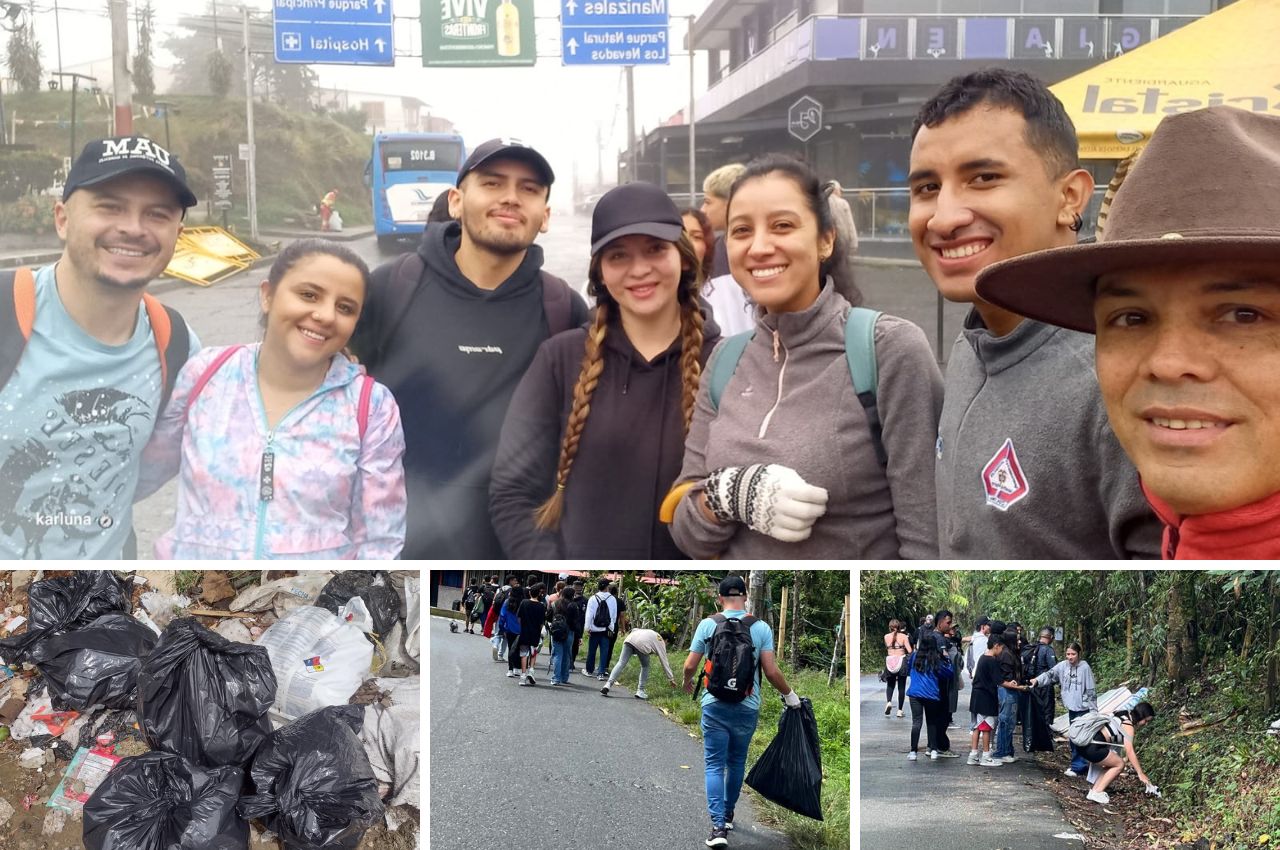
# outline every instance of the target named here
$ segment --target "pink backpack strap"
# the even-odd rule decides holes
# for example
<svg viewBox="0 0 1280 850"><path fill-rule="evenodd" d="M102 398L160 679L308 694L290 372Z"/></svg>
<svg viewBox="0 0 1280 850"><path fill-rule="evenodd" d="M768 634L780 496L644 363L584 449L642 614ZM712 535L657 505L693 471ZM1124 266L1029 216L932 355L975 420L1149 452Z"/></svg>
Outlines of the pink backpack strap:
<svg viewBox="0 0 1280 850"><path fill-rule="evenodd" d="M371 395L375 381L372 377L367 374L363 376L357 414L358 428L359 435L362 443L367 430Z"/></svg>
<svg viewBox="0 0 1280 850"><path fill-rule="evenodd" d="M189 411L196 399L213 376L231 357L244 347L243 345L234 345L228 347L219 354L202 373L197 380L188 396L187 407Z"/></svg>

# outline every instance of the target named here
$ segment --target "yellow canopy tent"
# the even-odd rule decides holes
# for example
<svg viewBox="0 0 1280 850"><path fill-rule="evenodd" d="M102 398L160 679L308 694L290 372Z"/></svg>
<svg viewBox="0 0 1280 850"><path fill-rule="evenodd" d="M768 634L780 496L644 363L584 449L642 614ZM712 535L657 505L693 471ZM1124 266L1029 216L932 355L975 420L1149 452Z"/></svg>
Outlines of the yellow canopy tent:
<svg viewBox="0 0 1280 850"><path fill-rule="evenodd" d="M1241 0L1156 40L1050 87L1073 118L1079 138L1081 159L1122 160L1141 148L1164 116L1224 104L1280 117L1280 0Z"/></svg>

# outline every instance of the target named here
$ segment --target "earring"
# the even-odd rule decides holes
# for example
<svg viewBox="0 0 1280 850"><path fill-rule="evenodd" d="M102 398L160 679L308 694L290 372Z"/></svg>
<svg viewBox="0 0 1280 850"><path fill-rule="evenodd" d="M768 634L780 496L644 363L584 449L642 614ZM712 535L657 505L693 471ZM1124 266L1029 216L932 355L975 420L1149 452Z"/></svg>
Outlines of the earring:
<svg viewBox="0 0 1280 850"><path fill-rule="evenodd" d="M1078 213L1073 213L1073 219L1069 227L1074 232L1078 233L1082 228L1084 223L1082 216Z"/></svg>

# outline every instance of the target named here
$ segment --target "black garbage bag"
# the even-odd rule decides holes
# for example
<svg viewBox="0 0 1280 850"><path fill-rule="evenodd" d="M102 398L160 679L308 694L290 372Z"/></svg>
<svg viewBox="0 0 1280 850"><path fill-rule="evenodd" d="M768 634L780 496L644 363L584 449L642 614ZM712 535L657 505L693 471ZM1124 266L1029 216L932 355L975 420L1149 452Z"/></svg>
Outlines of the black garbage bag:
<svg viewBox="0 0 1280 850"><path fill-rule="evenodd" d="M47 579L33 583L28 591L30 613L27 631L23 634L0 641L0 654L10 666L27 660L34 645L48 637L85 626L108 613L131 613L131 594L127 583L108 570L76 571L70 576Z"/></svg>
<svg viewBox="0 0 1280 850"><path fill-rule="evenodd" d="M350 571L339 573L324 586L315 604L335 614L353 597L358 596L364 600L373 620L375 632L383 636L388 634L399 618L400 598L392 586L390 577L382 570L369 571Z"/></svg>
<svg viewBox="0 0 1280 850"><path fill-rule="evenodd" d="M243 770L231 766L203 769L176 755L154 751L120 760L84 805L83 841L87 850L246 850L249 843L249 824L237 816L236 807L243 784Z"/></svg>
<svg viewBox="0 0 1280 850"><path fill-rule="evenodd" d="M1024 735L1024 750L1028 752L1049 752L1054 750L1052 727L1055 703L1054 688L1051 686L1031 689L1023 718L1024 727L1030 731L1030 736Z"/></svg>
<svg viewBox="0 0 1280 850"><path fill-rule="evenodd" d="M135 708L137 701L137 678L143 659L150 655L157 642L155 633L129 615L116 613L101 616L85 627L46 638L33 646L29 656L45 677L54 707L60 711L69 708L81 711L93 704L115 709Z"/></svg>
<svg viewBox="0 0 1280 850"><path fill-rule="evenodd" d="M267 713L276 698L277 682L265 647L230 641L200 625L193 617L171 621L151 655L143 662L138 681L139 696L138 709L142 732L149 747L177 754L203 767L231 765L244 768L272 729Z"/></svg>
<svg viewBox="0 0 1280 850"><path fill-rule="evenodd" d="M367 829L384 814L374 775L358 733L362 729L365 707L361 705L323 707L274 732L254 757L250 773L254 794L241 798L239 813L245 820L259 818L282 840L285 850L355 850Z"/></svg>
<svg viewBox="0 0 1280 850"><path fill-rule="evenodd" d="M797 709L785 709L780 717L778 733L752 768L745 781L765 798L792 811L820 821L823 817L821 806L821 760L817 726L811 703L808 698L801 698L801 707Z"/></svg>

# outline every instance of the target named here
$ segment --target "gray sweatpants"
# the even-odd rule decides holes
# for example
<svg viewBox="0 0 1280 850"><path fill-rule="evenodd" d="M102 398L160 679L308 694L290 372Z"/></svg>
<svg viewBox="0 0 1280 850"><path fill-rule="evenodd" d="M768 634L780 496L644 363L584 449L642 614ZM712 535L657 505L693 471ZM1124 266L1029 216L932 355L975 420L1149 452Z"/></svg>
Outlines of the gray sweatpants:
<svg viewBox="0 0 1280 850"><path fill-rule="evenodd" d="M617 681L626 666L633 655L637 655L640 661L641 669L637 690L644 691L649 672L650 662L650 656L638 652L629 644L624 643L620 659L611 672L607 684L611 684Z"/></svg>

